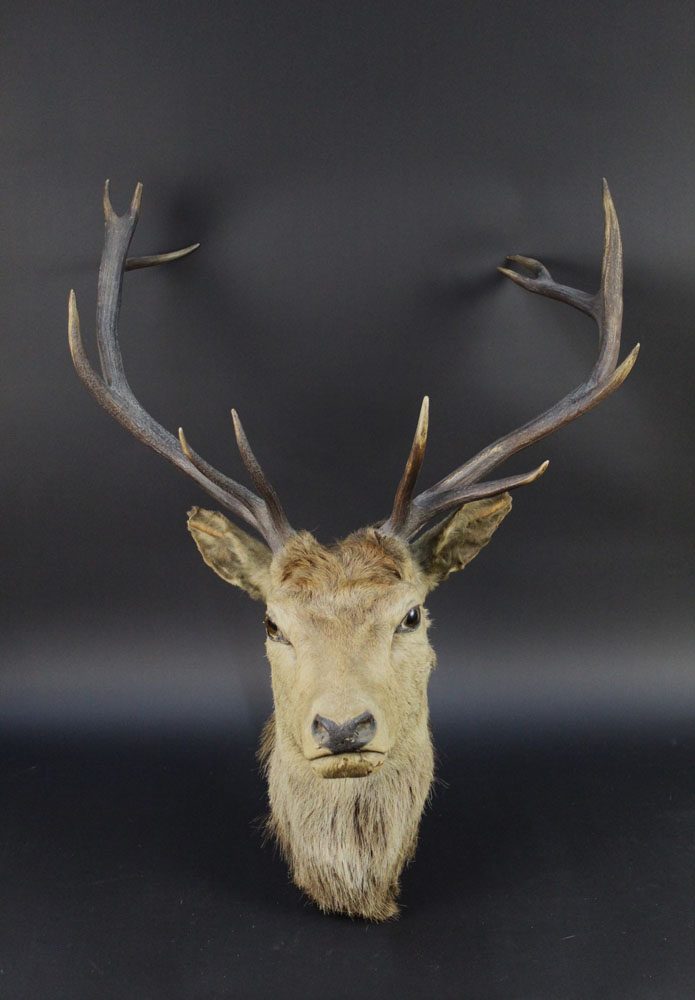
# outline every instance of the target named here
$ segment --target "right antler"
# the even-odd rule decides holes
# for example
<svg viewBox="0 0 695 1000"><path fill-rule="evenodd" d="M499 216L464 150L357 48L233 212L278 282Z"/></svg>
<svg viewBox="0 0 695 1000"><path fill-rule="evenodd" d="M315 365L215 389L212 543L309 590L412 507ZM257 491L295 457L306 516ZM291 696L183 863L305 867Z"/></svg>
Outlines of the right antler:
<svg viewBox="0 0 695 1000"><path fill-rule="evenodd" d="M141 441L162 455L197 482L219 503L244 520L261 534L273 551L279 550L293 533L276 495L251 450L236 411L232 410L237 446L258 495L224 475L210 465L189 447L180 428L178 440L147 413L133 394L126 378L118 340L118 325L123 275L125 271L155 265L177 259L195 250L198 244L171 253L127 259L126 254L138 221L143 185L137 184L128 213L119 217L115 213L110 202L108 180L104 189L105 239L99 275L97 310L97 339L103 379L96 373L87 357L82 340L74 291L69 294L69 341L74 365L82 381L105 410Z"/></svg>
<svg viewBox="0 0 695 1000"><path fill-rule="evenodd" d="M622 247L617 217L607 184L603 181L603 197L605 220L605 238L601 285L599 291L594 295L556 283L546 268L536 260L519 255L509 256L507 260L528 270L530 277L502 267L497 269L523 288L564 302L591 316L597 323L599 331L599 351L597 361L588 379L545 412L491 444L432 487L413 499L412 495L425 450L428 416L428 397L424 399L416 432L404 473L398 488L391 517L378 529L381 533L406 539L411 537L434 517L471 500L493 496L534 481L546 470L547 461L531 473L490 482L480 482L481 477L513 455L573 420L610 395L627 377L637 357L639 343L617 369L622 315Z"/></svg>

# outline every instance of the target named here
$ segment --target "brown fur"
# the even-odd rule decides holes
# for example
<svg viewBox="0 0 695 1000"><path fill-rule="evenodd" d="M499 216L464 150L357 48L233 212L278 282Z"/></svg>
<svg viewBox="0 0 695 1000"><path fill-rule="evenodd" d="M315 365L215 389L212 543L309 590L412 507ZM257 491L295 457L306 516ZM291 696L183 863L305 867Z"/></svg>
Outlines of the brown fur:
<svg viewBox="0 0 695 1000"><path fill-rule="evenodd" d="M293 536L281 552L275 572L286 593L309 602L328 590L337 590L361 588L366 591L372 589L377 593L394 581L406 578L410 561L402 544L380 535L374 529L366 528L330 546L322 546L306 531Z"/></svg>

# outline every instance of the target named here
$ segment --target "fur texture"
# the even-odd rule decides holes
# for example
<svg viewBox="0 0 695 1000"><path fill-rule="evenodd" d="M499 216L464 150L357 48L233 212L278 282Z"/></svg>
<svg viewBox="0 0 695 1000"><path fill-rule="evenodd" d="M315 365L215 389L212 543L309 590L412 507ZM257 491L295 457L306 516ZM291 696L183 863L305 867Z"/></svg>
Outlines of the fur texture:
<svg viewBox="0 0 695 1000"><path fill-rule="evenodd" d="M380 922L396 916L400 874L415 850L419 823L433 780L433 752L428 720L427 683L436 658L427 636L429 620L423 603L428 592L450 573L463 567L487 542L511 506L508 496L469 503L410 545L367 527L327 547L306 532L295 533L275 555L217 513L193 509L188 526L205 560L222 578L267 601L268 650L275 711L264 732L260 753L268 780L270 811L267 829L279 844L297 885L323 910ZM367 713L373 725L369 742L353 752L330 752L315 738L313 725L318 718L345 725Z"/></svg>
<svg viewBox="0 0 695 1000"><path fill-rule="evenodd" d="M278 843L296 884L326 913L335 912L379 922L397 917L399 908L396 902L402 869L414 856L421 816L429 796L433 778L433 752L430 738L415 754L394 753L377 773L361 778L326 780L313 773L302 756L277 747L275 720L272 716L266 725L259 754L267 775L271 810L266 830Z"/></svg>

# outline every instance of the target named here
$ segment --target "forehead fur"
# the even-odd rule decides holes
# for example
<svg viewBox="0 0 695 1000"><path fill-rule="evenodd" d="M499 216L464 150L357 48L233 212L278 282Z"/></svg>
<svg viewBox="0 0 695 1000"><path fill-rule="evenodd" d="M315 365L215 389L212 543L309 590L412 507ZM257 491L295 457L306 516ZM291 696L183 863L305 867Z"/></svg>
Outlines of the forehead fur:
<svg viewBox="0 0 695 1000"><path fill-rule="evenodd" d="M417 573L407 545L397 540L381 535L373 528L365 528L329 546L323 546L307 532L296 533L288 542L274 562L271 570L273 582L283 593L309 602L328 592L337 595L358 589L376 595L386 587L401 583L417 583Z"/></svg>

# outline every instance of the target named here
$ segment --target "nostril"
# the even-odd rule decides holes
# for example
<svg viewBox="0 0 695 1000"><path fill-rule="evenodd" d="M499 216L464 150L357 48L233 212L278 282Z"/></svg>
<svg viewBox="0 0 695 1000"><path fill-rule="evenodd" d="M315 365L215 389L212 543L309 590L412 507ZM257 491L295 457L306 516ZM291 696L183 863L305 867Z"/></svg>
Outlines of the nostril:
<svg viewBox="0 0 695 1000"><path fill-rule="evenodd" d="M365 712L361 716L357 717L346 724L350 734L345 736L349 739L356 749L364 746L372 740L376 732L376 721L371 713Z"/></svg>
<svg viewBox="0 0 695 1000"><path fill-rule="evenodd" d="M313 738L317 742L319 746L323 746L327 745L330 739L331 733L339 728L338 724L329 719L317 714L312 722L311 729Z"/></svg>
<svg viewBox="0 0 695 1000"><path fill-rule="evenodd" d="M359 750L365 746L374 738L377 727L375 717L369 712L365 712L341 724L317 714L314 718L311 727L312 736L319 747L325 748L334 754Z"/></svg>

